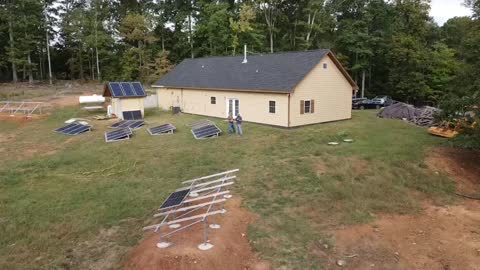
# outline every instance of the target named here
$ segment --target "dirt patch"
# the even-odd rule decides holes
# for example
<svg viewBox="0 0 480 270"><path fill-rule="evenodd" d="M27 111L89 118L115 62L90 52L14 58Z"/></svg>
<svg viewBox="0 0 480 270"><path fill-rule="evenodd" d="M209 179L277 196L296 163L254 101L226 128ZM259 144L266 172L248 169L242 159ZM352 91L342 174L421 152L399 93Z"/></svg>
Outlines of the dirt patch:
<svg viewBox="0 0 480 270"><path fill-rule="evenodd" d="M480 151L476 151L463 149L442 147L435 149L427 155L426 162L427 166L435 173L443 173L457 182L457 191L464 193L471 194L479 191L480 183Z"/></svg>
<svg viewBox="0 0 480 270"><path fill-rule="evenodd" d="M368 161L355 157L351 156L353 157L348 157L347 160L351 165L356 174L365 174L367 171L370 165Z"/></svg>
<svg viewBox="0 0 480 270"><path fill-rule="evenodd" d="M382 216L375 222L367 225L355 226L340 230L334 232L336 246L330 250L320 244L312 253L327 261L327 268L334 268L338 260L343 259L347 263L342 269L437 269L441 270L448 269L480 269L480 208L480 202L469 202L464 205L445 207L425 206L423 213L417 216Z"/></svg>
<svg viewBox="0 0 480 270"><path fill-rule="evenodd" d="M169 241L176 244L166 249L158 249L155 244L159 241L158 234L151 234L131 252L130 257L125 266L126 269L219 269L271 269L270 264L260 261L251 248L246 233L248 224L254 221L256 217L246 210L240 207L242 201L237 198L232 198L226 205L227 213L223 216L215 217L215 221L222 226L219 230L209 230L209 236L210 242L214 245L213 249L206 251L200 251L197 247L202 241L203 233L203 226L197 225L171 237Z"/></svg>
<svg viewBox="0 0 480 270"><path fill-rule="evenodd" d="M327 168L325 164L324 163L320 161L321 162L317 162L314 166L314 171L315 171L317 176L319 176L325 174L327 172Z"/></svg>
<svg viewBox="0 0 480 270"><path fill-rule="evenodd" d="M419 215L380 215L377 221L369 224L349 227L331 232L335 242L334 248L318 243L311 248L311 253L327 263L327 268L335 268L340 259L344 261L343 269L424 269L443 270L480 269L480 201L464 200L462 205L447 207L434 206L427 202L423 204L423 209ZM458 191L470 194L479 190L480 178L480 168L478 164L480 157L480 152L460 149L444 148L438 148L429 153L426 163L433 173L444 173L456 181ZM359 163L356 169L360 170L368 165Z"/></svg>
<svg viewBox="0 0 480 270"><path fill-rule="evenodd" d="M48 118L48 114L34 114L28 117L23 114L19 114L11 115L8 113L0 113L0 121L6 121L4 122L23 124L27 123L31 121L42 119Z"/></svg>
<svg viewBox="0 0 480 270"><path fill-rule="evenodd" d="M126 253L127 247L117 245L115 241L119 236L119 227L114 226L114 227L107 229L101 229L96 236L92 240L79 243L74 249L70 249L66 251L64 263L62 263L62 267L66 269L74 268L77 269L104 270L102 269L115 269L119 268L118 262L121 261L121 256Z"/></svg>

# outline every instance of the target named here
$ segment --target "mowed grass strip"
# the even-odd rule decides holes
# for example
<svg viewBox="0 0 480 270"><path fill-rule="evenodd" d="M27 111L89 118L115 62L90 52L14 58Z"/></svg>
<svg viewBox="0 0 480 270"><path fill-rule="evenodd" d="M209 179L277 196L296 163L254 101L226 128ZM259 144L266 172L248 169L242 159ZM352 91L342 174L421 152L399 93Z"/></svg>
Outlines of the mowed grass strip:
<svg viewBox="0 0 480 270"><path fill-rule="evenodd" d="M162 200L184 180L229 169L240 168L239 179L234 192L243 198L244 206L258 214L259 220L249 228L249 236L253 247L275 266L291 269L318 269L322 263L311 248L321 242L335 244L328 232L339 226L367 222L374 219L377 213L416 213L419 209L419 199L427 198L439 203L451 201L452 182L442 176L429 172L423 162L425 153L443 140L428 135L425 130L400 121L376 118L373 111L354 112L352 120L308 126L289 130L250 123L244 123L245 136L227 135L227 123L220 119L211 119L225 132L217 139L195 140L186 124L205 117L189 115L173 116L167 112L148 111L146 119L150 125L172 122L177 128L176 135L150 136L144 128L137 130L131 140L108 144L104 142L103 133L111 122L93 121L94 131L73 137L56 134L52 130L61 126L69 117L85 117L92 116L75 108L67 108L57 111L47 119L16 126L0 122L1 147L0 166L0 269L48 269L57 268L84 269L93 266L104 268L120 268L127 252L142 239L141 227L152 220L151 216ZM345 138L353 138L354 142L331 146L326 145L331 141L340 141Z"/></svg>

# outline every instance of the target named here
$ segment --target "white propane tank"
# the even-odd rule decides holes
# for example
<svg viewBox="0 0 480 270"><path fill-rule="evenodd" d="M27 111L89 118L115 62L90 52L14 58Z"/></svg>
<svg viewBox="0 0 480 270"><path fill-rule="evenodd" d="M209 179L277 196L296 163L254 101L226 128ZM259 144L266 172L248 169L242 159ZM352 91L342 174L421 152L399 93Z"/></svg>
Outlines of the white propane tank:
<svg viewBox="0 0 480 270"><path fill-rule="evenodd" d="M94 95L90 96L80 96L79 98L79 102L80 104L91 103L101 103L105 102L105 97L97 95Z"/></svg>

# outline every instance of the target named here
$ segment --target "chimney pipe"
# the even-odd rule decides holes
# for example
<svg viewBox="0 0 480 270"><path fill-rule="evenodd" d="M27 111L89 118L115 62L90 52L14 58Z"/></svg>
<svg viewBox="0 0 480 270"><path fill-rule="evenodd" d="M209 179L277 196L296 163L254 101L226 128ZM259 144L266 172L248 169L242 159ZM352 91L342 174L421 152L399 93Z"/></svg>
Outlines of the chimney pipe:
<svg viewBox="0 0 480 270"><path fill-rule="evenodd" d="M244 59L242 63L243 64L247 63L248 62L247 59L247 44L244 44Z"/></svg>

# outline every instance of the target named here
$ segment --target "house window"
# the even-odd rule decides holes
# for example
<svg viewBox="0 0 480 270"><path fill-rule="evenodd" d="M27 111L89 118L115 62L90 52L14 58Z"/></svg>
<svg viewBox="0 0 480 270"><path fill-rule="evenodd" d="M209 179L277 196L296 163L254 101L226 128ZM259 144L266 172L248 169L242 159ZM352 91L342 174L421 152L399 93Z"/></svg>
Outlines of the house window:
<svg viewBox="0 0 480 270"><path fill-rule="evenodd" d="M306 113L310 113L311 106L311 102L310 100L306 100L304 103L304 112Z"/></svg>
<svg viewBox="0 0 480 270"><path fill-rule="evenodd" d="M328 66L327 63L323 63L323 68L326 69L327 69Z"/></svg>
<svg viewBox="0 0 480 270"><path fill-rule="evenodd" d="M276 101L269 101L269 113L276 113Z"/></svg>
<svg viewBox="0 0 480 270"><path fill-rule="evenodd" d="M216 97L211 97L211 104L216 104Z"/></svg>
<svg viewBox="0 0 480 270"><path fill-rule="evenodd" d="M314 100L301 100L300 103L300 114L314 113Z"/></svg>

